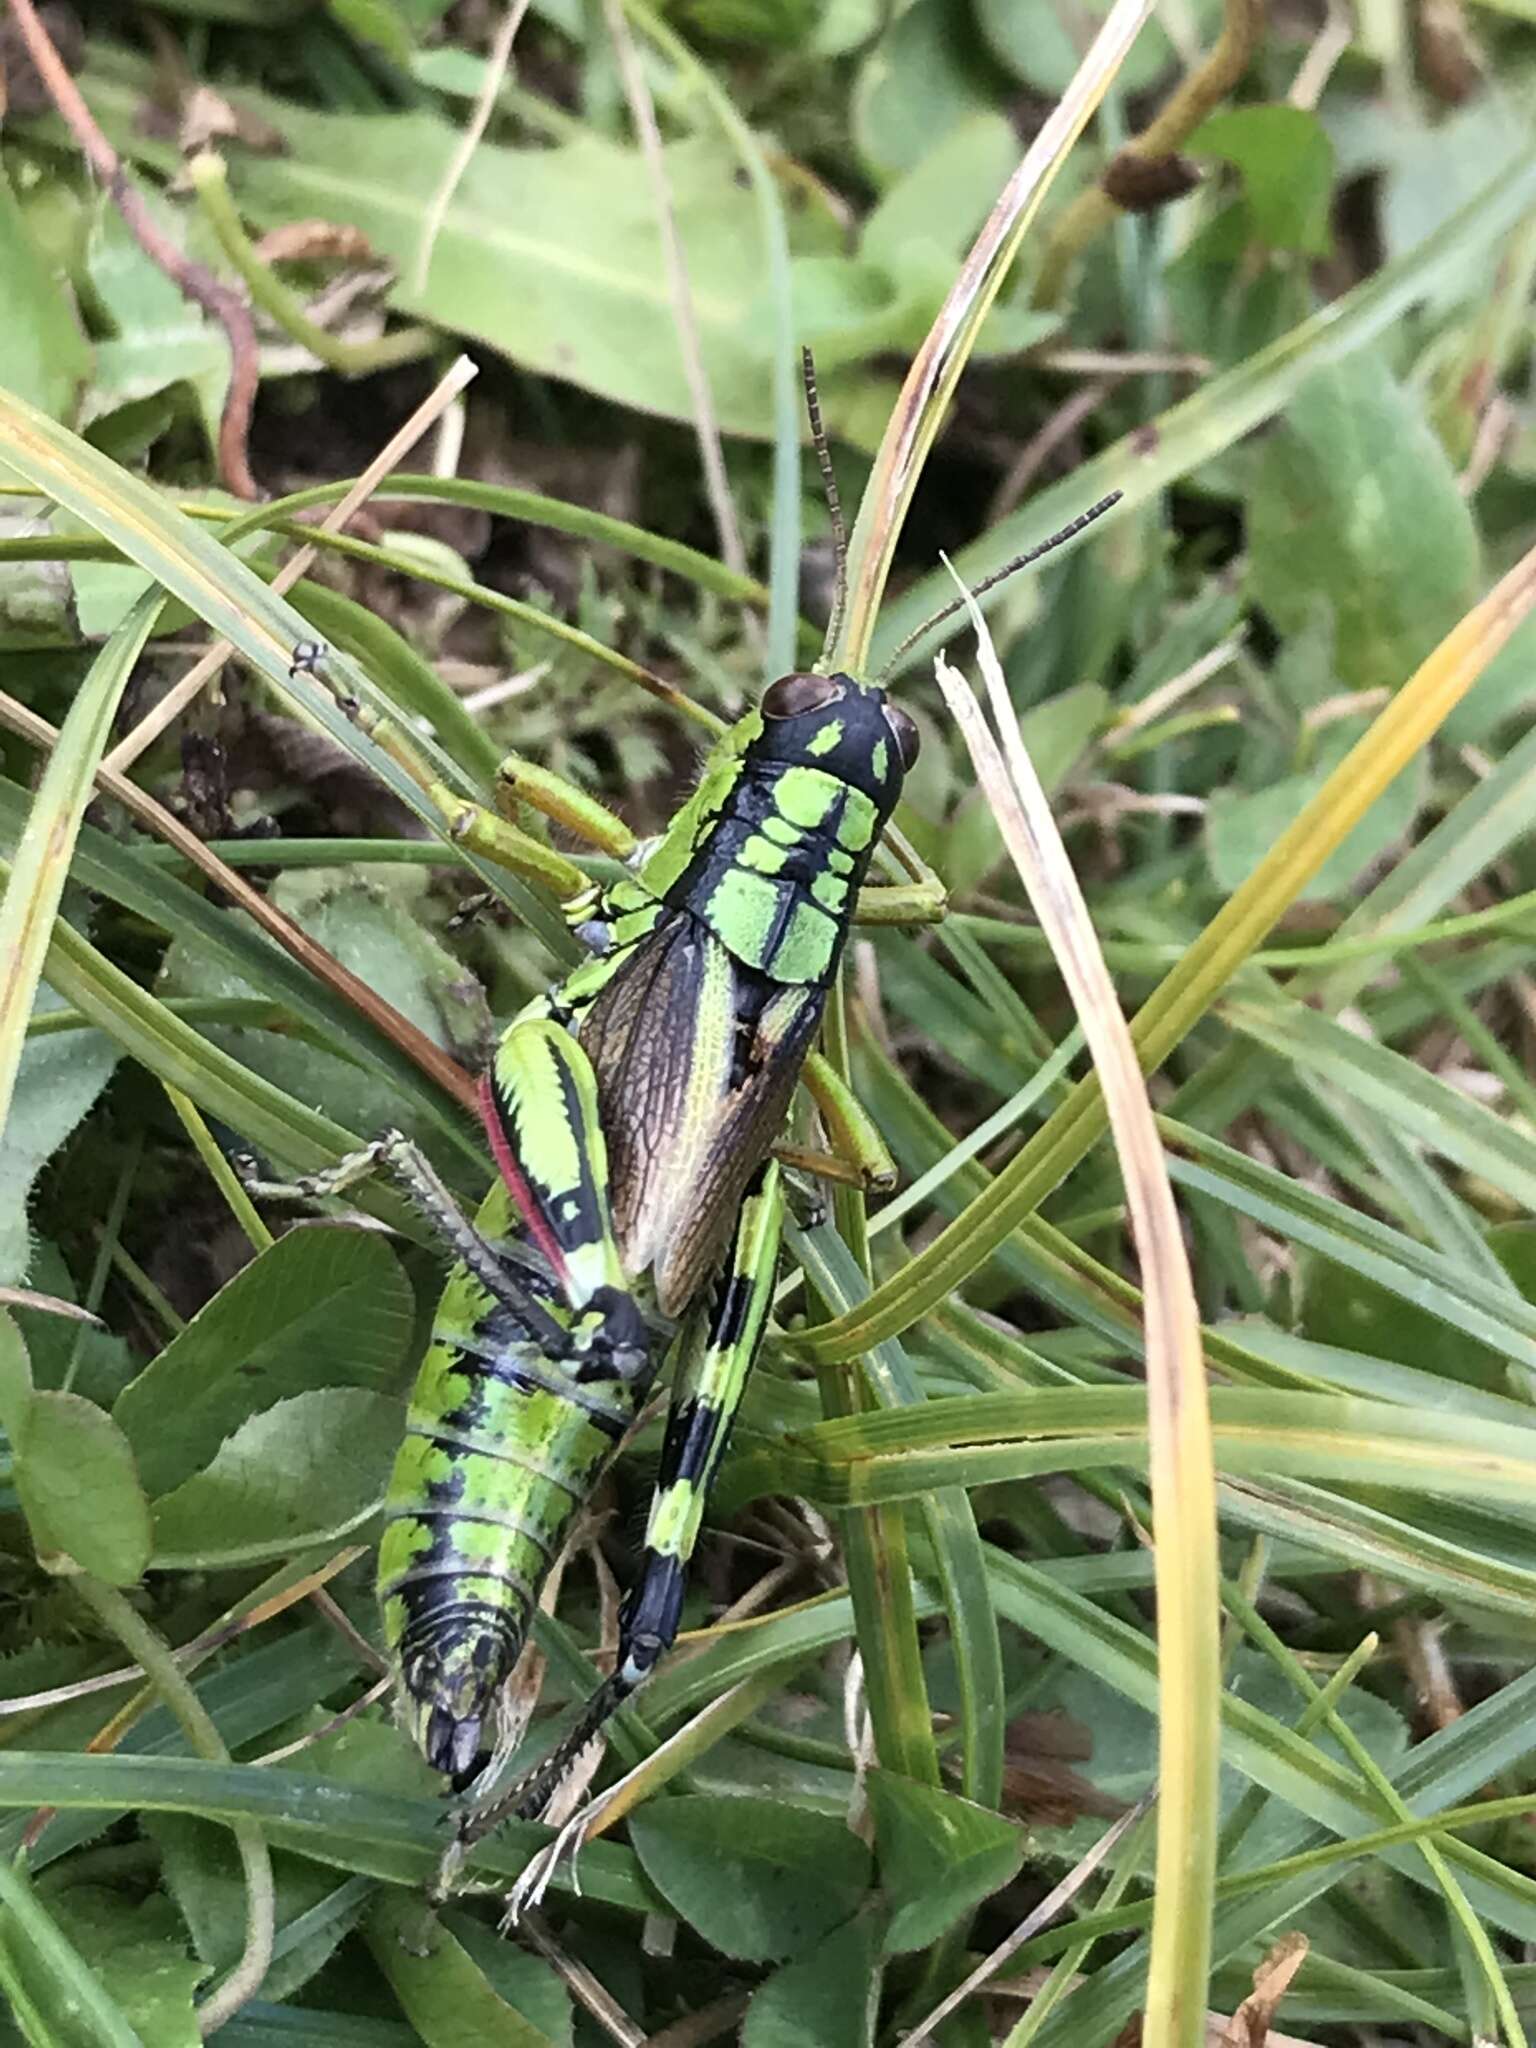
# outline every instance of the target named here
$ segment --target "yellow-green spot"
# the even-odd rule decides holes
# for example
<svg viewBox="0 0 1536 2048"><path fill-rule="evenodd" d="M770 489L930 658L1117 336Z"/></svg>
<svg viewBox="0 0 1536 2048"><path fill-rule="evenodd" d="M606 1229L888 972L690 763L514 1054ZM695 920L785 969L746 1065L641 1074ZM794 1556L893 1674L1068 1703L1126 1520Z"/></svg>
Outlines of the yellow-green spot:
<svg viewBox="0 0 1536 2048"><path fill-rule="evenodd" d="M702 1498L698 1489L690 1485L677 1485L658 1496L654 1502L646 1534L647 1546L664 1556L686 1556L692 1548L702 1516Z"/></svg>
<svg viewBox="0 0 1536 2048"><path fill-rule="evenodd" d="M797 906L769 965L775 978L801 984L819 980L829 968L838 939L839 925L812 902L800 902Z"/></svg>
<svg viewBox="0 0 1536 2048"><path fill-rule="evenodd" d="M856 852L868 845L873 836L878 814L875 805L860 792L849 788L847 795L847 802L838 826L837 836L840 845L846 849Z"/></svg>
<svg viewBox="0 0 1536 2048"><path fill-rule="evenodd" d="M403 1505L422 1500L429 1488L452 1477L457 1460L446 1448L431 1438L413 1433L406 1435L397 1454L389 1494L391 1502ZM450 1407L437 1409L437 1413L454 1412ZM421 1399L425 1390L418 1385L417 1398Z"/></svg>
<svg viewBox="0 0 1536 2048"><path fill-rule="evenodd" d="M787 860L787 853L784 847L775 845L765 836L755 835L741 847L738 857L741 864L755 872L771 876L781 873Z"/></svg>
<svg viewBox="0 0 1536 2048"><path fill-rule="evenodd" d="M778 844L791 848L799 844L803 836L801 830L787 819L776 812L766 818L763 825L763 831Z"/></svg>
<svg viewBox="0 0 1536 2048"><path fill-rule="evenodd" d="M763 957L778 914L779 894L771 882L734 866L724 875L708 901L707 916L712 927L739 957L765 966Z"/></svg>
<svg viewBox="0 0 1536 2048"><path fill-rule="evenodd" d="M408 1604L401 1595L391 1595L382 1602L382 1619L384 1640L387 1648L392 1651L398 1647L409 1623L410 1611Z"/></svg>
<svg viewBox="0 0 1536 2048"><path fill-rule="evenodd" d="M414 1517L406 1517L387 1524L380 1538L378 1565L378 1574L381 1584L387 1584L408 1570L432 1546L433 1534L430 1525Z"/></svg>
<svg viewBox="0 0 1536 2048"><path fill-rule="evenodd" d="M811 893L817 902L834 914L840 913L847 901L848 890L847 881L836 875L825 871L812 878Z"/></svg>
<svg viewBox="0 0 1536 2048"><path fill-rule="evenodd" d="M497 1077L516 1122L520 1165L547 1197L582 1185L584 1164L579 1137L565 1112L563 1082L571 1068L568 1061L564 1072L547 1027L535 1024L509 1032L497 1054Z"/></svg>
<svg viewBox="0 0 1536 2048"><path fill-rule="evenodd" d="M780 777L775 786L774 801L781 813L793 823L808 829L818 828L832 815L846 787L842 782L820 770L808 768L792 768Z"/></svg>
<svg viewBox="0 0 1536 2048"><path fill-rule="evenodd" d="M871 759L874 776L877 781L883 783L887 778L889 763L889 747L887 741L881 740L876 743L872 751Z"/></svg>
<svg viewBox="0 0 1536 2048"><path fill-rule="evenodd" d="M805 750L809 755L818 757L835 750L844 736L844 722L840 719L833 719L819 729L807 743Z"/></svg>

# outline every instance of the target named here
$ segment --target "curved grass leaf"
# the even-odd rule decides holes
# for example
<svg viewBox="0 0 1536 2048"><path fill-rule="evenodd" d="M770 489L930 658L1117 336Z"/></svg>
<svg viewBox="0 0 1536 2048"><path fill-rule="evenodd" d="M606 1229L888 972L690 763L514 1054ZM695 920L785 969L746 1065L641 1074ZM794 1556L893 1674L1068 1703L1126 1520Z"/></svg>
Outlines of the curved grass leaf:
<svg viewBox="0 0 1536 2048"><path fill-rule="evenodd" d="M74 698L68 716L29 809L0 902L0 1130L6 1124L30 1014L54 922L68 877L73 847L93 791L94 774L105 748L122 694L164 601L158 591L141 598L96 658Z"/></svg>
<svg viewBox="0 0 1536 2048"><path fill-rule="evenodd" d="M77 882L153 923L159 930L195 946L201 958L262 990L308 1027L322 1044L372 1072L382 1072L414 1111L455 1144L465 1162L483 1170L483 1157L456 1105L447 1103L430 1078L352 1006L304 970L245 919L220 909L165 868L145 847L128 848L88 824L82 828L73 854L72 875ZM26 813L26 792L0 778L0 844L15 835ZM342 856L326 845L327 865Z"/></svg>
<svg viewBox="0 0 1536 2048"><path fill-rule="evenodd" d="M1517 1124L1491 1110L1411 1060L1306 1005L1288 1002L1261 1004L1238 1000L1222 1004L1222 1017L1245 1036L1292 1059L1303 1070L1335 1083L1353 1103L1367 1104L1410 1139L1474 1172L1509 1194L1524 1210L1536 1209L1536 1142Z"/></svg>
<svg viewBox="0 0 1536 2048"><path fill-rule="evenodd" d="M67 1813L186 1812L224 1823L258 1820L271 1842L346 1870L365 1872L386 1882L420 1888L434 1875L443 1853L442 1801L374 1793L297 1770L236 1764L225 1765L184 1757L68 1756L48 1752L0 1751L0 1809L54 1806ZM583 1896L641 1914L664 1911L664 1903L644 1877L633 1851L595 1840L583 1851L577 1876ZM506 1879L519 1875L534 1851L550 1838L547 1828L510 1821L469 1854L472 1875ZM553 1880L557 1890L575 1889L568 1865Z"/></svg>
<svg viewBox="0 0 1536 2048"><path fill-rule="evenodd" d="M508 899L561 957L570 943L559 921L542 901L504 872L463 852L448 835L443 819L413 779L343 711L332 692L292 665L293 648L308 638L305 619L216 537L180 512L167 497L16 397L0 389L0 457L131 560L219 633L284 699L365 767L479 875L495 895ZM387 715L391 707L364 670L342 653L331 656L328 673L358 701ZM452 788L465 787L464 771L426 734L412 737Z"/></svg>
<svg viewBox="0 0 1536 2048"><path fill-rule="evenodd" d="M1536 556L1528 553L1447 637L1360 738L1242 887L1229 899L1139 1011L1131 1030L1144 1070L1156 1068L1189 1032L1308 880L1400 770L1428 740L1536 601ZM837 1363L906 1328L963 1281L1093 1146L1107 1126L1097 1079L1083 1080L978 1199L863 1305L806 1335L800 1349L817 1364Z"/></svg>

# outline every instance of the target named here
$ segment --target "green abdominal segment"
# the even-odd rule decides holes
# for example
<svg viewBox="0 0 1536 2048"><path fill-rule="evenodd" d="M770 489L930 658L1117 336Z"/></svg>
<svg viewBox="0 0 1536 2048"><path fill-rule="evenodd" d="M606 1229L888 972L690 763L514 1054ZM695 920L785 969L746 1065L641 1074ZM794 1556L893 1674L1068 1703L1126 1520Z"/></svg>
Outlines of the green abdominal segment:
<svg viewBox="0 0 1536 2048"><path fill-rule="evenodd" d="M441 1299L386 1499L378 1583L386 1647L401 1676L403 1707L426 1761L462 1784L489 1745L497 1698L522 1649L541 1587L578 1511L637 1412L651 1375L579 1377L582 1346L594 1319L573 1312L552 1284L521 1264L509 1266L536 1303L572 1333L573 1359L555 1360L518 1329L512 1312L461 1265L454 1270ZM477 1228L500 1251L511 1226L509 1198L498 1188L481 1208Z"/></svg>

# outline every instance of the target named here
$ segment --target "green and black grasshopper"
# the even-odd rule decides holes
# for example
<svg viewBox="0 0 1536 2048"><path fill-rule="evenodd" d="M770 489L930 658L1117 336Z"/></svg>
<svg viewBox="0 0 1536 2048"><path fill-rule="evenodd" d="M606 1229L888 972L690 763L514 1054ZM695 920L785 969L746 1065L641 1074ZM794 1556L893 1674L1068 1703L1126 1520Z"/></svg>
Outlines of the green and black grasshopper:
<svg viewBox="0 0 1536 2048"><path fill-rule="evenodd" d="M425 1759L463 1788L493 1747L499 1696L526 1639L542 1584L601 1469L638 1414L666 1350L672 1376L670 1406L640 1575L623 1609L615 1664L562 1745L522 1788L522 1810L536 1811L601 1724L649 1675L674 1639L700 1519L767 1322L784 1213L778 1143L798 1084L805 1082L834 1146L833 1171L881 1188L895 1175L878 1133L813 1041L855 917L914 924L942 916L943 890L933 878L870 889L865 876L919 749L914 722L881 688L840 672L786 674L718 742L692 795L659 839L643 847L611 812L516 756L501 771L509 809L529 805L625 863L625 879L603 886L520 827L435 789L459 839L513 869L551 884L589 957L507 1026L481 1087L481 1111L500 1177L472 1227L406 1141L392 1136L303 1190L332 1192L377 1162L392 1168L435 1222L457 1259L438 1309L386 1502L378 1588L405 1719ZM302 646L295 665L314 668L323 650Z"/></svg>
<svg viewBox="0 0 1536 2048"><path fill-rule="evenodd" d="M619 821L518 761L505 770L508 785L635 862L628 879L599 888L568 863L565 914L592 956L507 1026L480 1089L484 1121L501 1180L471 1229L405 1142L390 1138L322 1182L330 1192L377 1160L397 1171L447 1236L458 1258L438 1310L386 1504L378 1577L387 1646L397 1665L405 1716L426 1760L462 1786L484 1758L499 1693L523 1645L540 1588L572 1521L651 1386L671 1326L672 1399L640 1577L623 1611L616 1666L537 1785L546 1789L612 1710L647 1677L676 1634L688 1558L768 1312L777 1266L783 1199L774 1147L803 1076L848 1167L872 1186L891 1184L890 1160L857 1104L812 1046L876 845L918 749L916 727L882 690L841 674L781 677L718 744L690 801L650 849L638 849ZM481 851L550 880L557 855L499 819L461 805L455 829ZM942 896L920 883L864 892L865 912L902 921L940 915Z"/></svg>

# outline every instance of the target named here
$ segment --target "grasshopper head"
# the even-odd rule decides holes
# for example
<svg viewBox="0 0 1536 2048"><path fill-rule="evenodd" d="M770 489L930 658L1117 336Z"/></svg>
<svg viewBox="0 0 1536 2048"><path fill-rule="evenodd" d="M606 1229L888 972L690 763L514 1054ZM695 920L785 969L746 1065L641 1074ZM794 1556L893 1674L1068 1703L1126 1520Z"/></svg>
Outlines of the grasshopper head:
<svg viewBox="0 0 1536 2048"><path fill-rule="evenodd" d="M821 769L868 795L884 819L894 809L906 774L916 761L920 739L914 722L878 685L863 684L847 674L793 673L770 683L760 704L763 730L751 749L759 760Z"/></svg>

